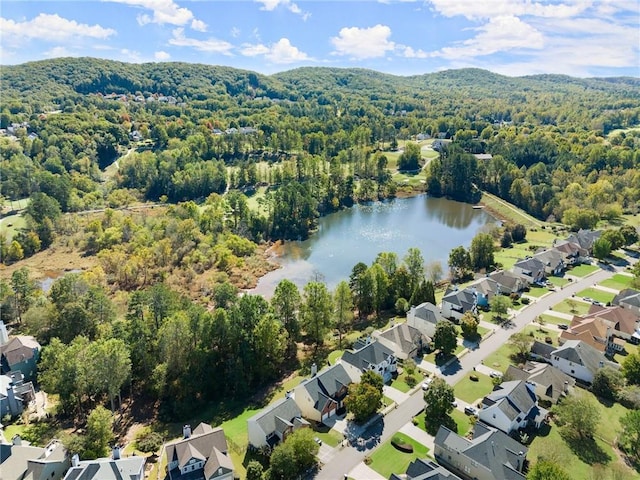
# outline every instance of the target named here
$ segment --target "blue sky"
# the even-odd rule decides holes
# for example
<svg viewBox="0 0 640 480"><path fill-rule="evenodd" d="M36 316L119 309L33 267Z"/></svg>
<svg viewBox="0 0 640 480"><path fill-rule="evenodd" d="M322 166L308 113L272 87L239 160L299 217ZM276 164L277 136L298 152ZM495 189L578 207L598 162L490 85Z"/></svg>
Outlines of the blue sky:
<svg viewBox="0 0 640 480"><path fill-rule="evenodd" d="M182 61L232 66L268 74L304 66L361 67L401 75L419 74L454 68L477 67L512 76L542 73L561 73L580 77L629 75L640 77L640 0L454 0L308 1L302 0L210 1L154 0L56 1L3 0L0 6L0 63L4 65L64 56L91 56L130 62Z"/></svg>

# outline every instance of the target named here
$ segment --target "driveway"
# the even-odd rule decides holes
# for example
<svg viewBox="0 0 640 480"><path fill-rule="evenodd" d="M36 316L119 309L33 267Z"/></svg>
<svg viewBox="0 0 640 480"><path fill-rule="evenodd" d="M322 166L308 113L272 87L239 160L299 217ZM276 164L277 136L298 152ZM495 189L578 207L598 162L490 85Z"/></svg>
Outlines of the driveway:
<svg viewBox="0 0 640 480"><path fill-rule="evenodd" d="M387 385L383 385L383 394L398 404L402 403L409 398L409 395L400 391L397 389Z"/></svg>

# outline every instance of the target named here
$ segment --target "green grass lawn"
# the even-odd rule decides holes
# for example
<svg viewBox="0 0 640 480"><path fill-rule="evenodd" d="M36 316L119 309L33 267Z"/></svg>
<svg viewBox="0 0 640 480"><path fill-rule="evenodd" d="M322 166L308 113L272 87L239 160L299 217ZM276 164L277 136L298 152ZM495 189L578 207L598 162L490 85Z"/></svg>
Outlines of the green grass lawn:
<svg viewBox="0 0 640 480"><path fill-rule="evenodd" d="M508 344L504 344L484 359L484 364L494 370L504 373L509 365L513 363L510 357L513 352L513 350Z"/></svg>
<svg viewBox="0 0 640 480"><path fill-rule="evenodd" d="M547 329L543 326L541 327L536 324L532 324L534 325L529 325L523 329L523 332L528 335L532 335L532 338L541 342L545 342L546 337L550 337L553 341L553 345L558 345L559 332L555 331L556 330Z"/></svg>
<svg viewBox="0 0 640 480"><path fill-rule="evenodd" d="M634 345L626 341L625 345L625 349L623 353L615 353L614 356L614 361L621 364L624 360L629 354L638 354L639 351L640 353L640 348L638 345Z"/></svg>
<svg viewBox="0 0 640 480"><path fill-rule="evenodd" d="M398 375L392 382L390 386L404 393L408 392L412 388L407 384L405 380L407 376L406 370L400 375ZM421 383L424 377L421 371L417 368L413 375L416 380L416 384Z"/></svg>
<svg viewBox="0 0 640 480"><path fill-rule="evenodd" d="M547 280L554 285L558 287L566 286L569 282L570 283L569 279L562 277L558 277L552 276L547 278Z"/></svg>
<svg viewBox="0 0 640 480"><path fill-rule="evenodd" d="M558 325L563 324L569 324L570 322L569 320L562 318L549 314L542 314L541 316L545 323L550 324Z"/></svg>
<svg viewBox="0 0 640 480"><path fill-rule="evenodd" d="M542 223L520 209L497 197L484 191L480 202L483 204L497 213L497 214L513 223L519 223L524 225L529 230L532 228L539 228Z"/></svg>
<svg viewBox="0 0 640 480"><path fill-rule="evenodd" d="M291 391L303 381L305 377L296 374L281 384L274 392L270 399L269 403L273 403L278 400L284 397L287 391Z"/></svg>
<svg viewBox="0 0 640 480"><path fill-rule="evenodd" d="M437 351L432 351L432 352L424 356L424 360L433 364L438 365L442 365L448 361L452 356L436 361L436 355ZM457 345L456 349L454 350L453 355L454 356L458 355L465 347L461 345Z"/></svg>
<svg viewBox="0 0 640 480"><path fill-rule="evenodd" d="M247 198L247 206L253 211L259 213L266 213L267 210L265 204L261 202L265 197L266 192L267 188L265 187L258 187L253 195Z"/></svg>
<svg viewBox="0 0 640 480"><path fill-rule="evenodd" d="M400 433L394 435L401 438L403 442L413 445L414 453L404 453L394 447L389 440L375 450L371 457L371 464L368 466L387 479L393 473L405 472L409 464L414 460L420 458L424 458L427 454L429 449L408 436Z"/></svg>
<svg viewBox="0 0 640 480"><path fill-rule="evenodd" d="M527 247L531 244L527 242L528 243L517 244L513 244L513 246L509 248L503 248L494 253L494 259L497 264L501 265L504 270L510 270L517 261L526 257L527 256L532 254L532 251Z"/></svg>
<svg viewBox="0 0 640 480"><path fill-rule="evenodd" d="M454 420L456 422L458 435L464 436L468 433L471 428L470 417L465 414L457 409L453 409L450 415Z"/></svg>
<svg viewBox="0 0 640 480"><path fill-rule="evenodd" d="M321 431L315 430L315 436L319 438L326 444L332 447L336 447L343 439L343 436L338 431L331 429L327 431Z"/></svg>
<svg viewBox="0 0 640 480"><path fill-rule="evenodd" d="M538 298L550 292L549 291L548 289L543 287L531 287L529 292L525 292L525 295L533 297Z"/></svg>
<svg viewBox="0 0 640 480"><path fill-rule="evenodd" d="M552 310L562 313L573 315L582 315L587 314L591 304L585 302L574 299L572 300L567 299L553 306ZM572 305L567 302L572 301L576 304L572 306Z"/></svg>
<svg viewBox="0 0 640 480"><path fill-rule="evenodd" d="M611 302L615 295L614 293L608 292L595 288L587 288L577 293L576 296L581 297L589 297L595 300L606 304L609 302Z"/></svg>
<svg viewBox="0 0 640 480"><path fill-rule="evenodd" d="M582 278L583 277L598 270L599 268L598 266L586 264L582 264L574 267L566 272L571 275Z"/></svg>
<svg viewBox="0 0 640 480"><path fill-rule="evenodd" d="M8 242L10 242L19 230L26 227L26 221L24 217L20 214L10 215L1 219L0 220L0 234L5 234Z"/></svg>
<svg viewBox="0 0 640 480"><path fill-rule="evenodd" d="M633 277L627 275L619 274L615 274L612 278L605 280L599 284L602 286L618 290L622 290L630 287L633 280Z"/></svg>
<svg viewBox="0 0 640 480"><path fill-rule="evenodd" d="M339 358L341 358L341 357L344 352L344 350L333 350L328 356L328 360L331 365L334 365Z"/></svg>
<svg viewBox="0 0 640 480"><path fill-rule="evenodd" d="M482 398L493 390L493 385L492 380L489 376L481 374L477 372L471 372L478 377L479 381L472 381L469 377L470 374L458 382L454 387L454 396L468 403L473 403L480 398Z"/></svg>

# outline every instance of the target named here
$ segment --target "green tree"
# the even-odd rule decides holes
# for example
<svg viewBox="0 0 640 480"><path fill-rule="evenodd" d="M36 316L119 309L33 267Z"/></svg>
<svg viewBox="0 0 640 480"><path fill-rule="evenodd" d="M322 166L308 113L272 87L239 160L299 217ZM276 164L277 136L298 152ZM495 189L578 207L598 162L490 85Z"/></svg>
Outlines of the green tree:
<svg viewBox="0 0 640 480"><path fill-rule="evenodd" d="M610 241L606 238L601 237L597 239L593 242L593 253L594 257L600 260L604 260L605 258L609 256L612 250L612 245Z"/></svg>
<svg viewBox="0 0 640 480"><path fill-rule="evenodd" d="M620 248L626 244L626 240L624 235L618 230L606 230L601 235L600 239L604 239L608 240L611 246L611 251L616 250Z"/></svg>
<svg viewBox="0 0 640 480"><path fill-rule="evenodd" d="M406 267L409 274L410 282L409 288L412 293L424 279L425 274L424 259L420 250L415 247L411 247L403 259L404 264Z"/></svg>
<svg viewBox="0 0 640 480"><path fill-rule="evenodd" d="M247 465L246 472L246 480L263 480L264 469L261 463L255 460L251 460Z"/></svg>
<svg viewBox="0 0 640 480"><path fill-rule="evenodd" d="M470 250L471 265L475 270L486 269L493 265L495 263L494 258L494 241L490 234L480 233L472 239Z"/></svg>
<svg viewBox="0 0 640 480"><path fill-rule="evenodd" d="M435 290L432 282L423 280L416 288L413 293L409 302L411 305L416 306L421 304L425 302L429 302L432 304L436 304L435 297Z"/></svg>
<svg viewBox="0 0 640 480"><path fill-rule="evenodd" d="M446 420L449 414L453 409L453 403L455 399L453 388L446 383L444 379L438 377L433 380L424 394L425 408L425 420L428 432L435 432L441 424L448 423Z"/></svg>
<svg viewBox="0 0 640 480"><path fill-rule="evenodd" d="M622 365L622 372L628 383L635 385L640 385L640 353L631 353L623 360Z"/></svg>
<svg viewBox="0 0 640 480"><path fill-rule="evenodd" d="M282 323L287 333L287 356L291 358L295 357L296 351L296 344L300 335L300 327L298 315L301 303L301 297L297 286L288 279L283 279L277 286L271 299L271 305L277 317Z"/></svg>
<svg viewBox="0 0 640 480"><path fill-rule="evenodd" d="M383 392L383 382L382 377L374 372L369 370L364 373L361 378L360 383L350 385L348 394L344 401L347 411L353 414L356 423L362 423L374 414L382 406Z"/></svg>
<svg viewBox="0 0 640 480"><path fill-rule="evenodd" d="M634 410L630 410L625 416L621 418L620 423L622 427L620 442L625 447L625 451L635 457L636 460L640 460L640 410L636 409Z"/></svg>
<svg viewBox="0 0 640 480"><path fill-rule="evenodd" d="M630 225L624 225L620 227L619 231L624 238L624 245L629 246L639 241L640 237L639 238L638 230L634 227Z"/></svg>
<svg viewBox="0 0 640 480"><path fill-rule="evenodd" d="M337 286L333 297L334 313L335 325L339 335L339 340L338 349L342 348L342 341L343 335L349 331L351 327L353 319L353 300L350 288L346 281L341 281Z"/></svg>
<svg viewBox="0 0 640 480"><path fill-rule="evenodd" d="M478 335L478 331L479 321L477 315L470 311L466 311L463 315L460 321L460 325L462 330L463 336L466 338L476 338Z"/></svg>
<svg viewBox="0 0 640 480"><path fill-rule="evenodd" d="M451 250L448 261L448 265L450 269L451 275L453 281L458 281L464 278L466 274L471 268L471 259L468 251L463 246L459 246Z"/></svg>
<svg viewBox="0 0 640 480"><path fill-rule="evenodd" d="M511 233L508 229L505 229L501 238L500 244L502 248L509 248L511 247L513 243L513 239Z"/></svg>
<svg viewBox="0 0 640 480"><path fill-rule="evenodd" d="M254 328L253 336L255 344L254 349L254 356L262 360L255 365L256 375L263 380L275 378L281 367L286 357L287 341L287 333L281 323L274 318L272 314L267 314L262 317Z"/></svg>
<svg viewBox="0 0 640 480"><path fill-rule="evenodd" d="M582 439L593 437L600 420L600 410L597 404L589 396L577 393L567 397L559 404L555 408L555 412L558 419L559 423L563 428L564 433L570 436L575 435Z"/></svg>
<svg viewBox="0 0 640 480"><path fill-rule="evenodd" d="M434 346L435 349L440 351L441 355L446 356L451 355L457 346L457 333L454 324L446 320L444 320L437 323L433 340Z"/></svg>
<svg viewBox="0 0 640 480"><path fill-rule="evenodd" d="M490 308L491 312L495 313L496 320L500 321L506 319L509 309L513 307L513 304L510 298L503 295L496 295L491 299L490 304Z"/></svg>
<svg viewBox="0 0 640 480"><path fill-rule="evenodd" d="M524 362L528 357L533 341L532 337L523 332L519 332L512 335L506 343L515 350L515 357Z"/></svg>
<svg viewBox="0 0 640 480"><path fill-rule="evenodd" d="M591 387L592 392L599 397L611 400L616 400L620 391L624 385L624 378L622 373L618 370L608 366L605 367L600 369L599 368L594 377Z"/></svg>
<svg viewBox="0 0 640 480"><path fill-rule="evenodd" d="M369 268L368 273L371 277L373 281L373 297L374 311L379 318L381 311L389 305L390 295L390 281L385 271L380 264L375 263Z"/></svg>
<svg viewBox="0 0 640 480"><path fill-rule="evenodd" d="M31 305L34 299L34 295L36 291L36 284L30 277L29 271L25 266L12 273L11 280L11 287L13 291L15 311L19 322L22 322L22 316L24 312L26 312Z"/></svg>
<svg viewBox="0 0 640 480"><path fill-rule="evenodd" d="M84 445L83 459L93 459L108 456L109 446L114 437L112 430L113 416L111 412L99 405L90 413L87 419L87 426Z"/></svg>
<svg viewBox="0 0 640 480"><path fill-rule="evenodd" d="M317 461L316 456L320 446L314 441L312 429L299 429L288 436L284 442L276 446L273 451L270 458L270 467L267 472L267 478L270 480L287 480L296 478L309 469L316 465Z"/></svg>
<svg viewBox="0 0 640 480"><path fill-rule="evenodd" d="M94 372L93 377L99 379L98 391L106 391L109 397L111 404L111 411L115 412L115 397L119 396L119 403L120 407L122 403L120 396L122 387L130 380L131 372L131 362L129 350L123 340L114 338L103 340L102 339L91 344L89 348L89 357L91 360L91 367Z"/></svg>
<svg viewBox="0 0 640 480"><path fill-rule="evenodd" d="M527 231L525 226L521 224L517 224L510 230L513 241L517 243L517 242L521 242L525 240L526 238Z"/></svg>
<svg viewBox="0 0 640 480"><path fill-rule="evenodd" d="M333 308L331 296L327 289L325 284L320 282L309 282L304 288L302 305L300 314L303 328L311 340L315 345L316 350L324 343L324 339L331 325L332 312Z"/></svg>
<svg viewBox="0 0 640 480"><path fill-rule="evenodd" d="M543 459L539 459L529 471L527 475L527 480L572 480L569 475L561 466L554 462Z"/></svg>
<svg viewBox="0 0 640 480"><path fill-rule="evenodd" d="M22 260L24 257L24 250L21 244L17 240L13 240L9 246L6 256L6 260L10 263L16 262Z"/></svg>
<svg viewBox="0 0 640 480"><path fill-rule="evenodd" d="M421 154L419 145L411 142L407 142L403 151L398 160L398 169L401 171L414 171L420 169L420 164Z"/></svg>

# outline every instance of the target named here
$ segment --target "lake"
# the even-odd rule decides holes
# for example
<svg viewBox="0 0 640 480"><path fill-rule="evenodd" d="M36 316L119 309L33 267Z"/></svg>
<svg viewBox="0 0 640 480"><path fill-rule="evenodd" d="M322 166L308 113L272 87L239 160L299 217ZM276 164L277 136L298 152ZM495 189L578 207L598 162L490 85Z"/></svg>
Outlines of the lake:
<svg viewBox="0 0 640 480"><path fill-rule="evenodd" d="M358 205L320 218L318 230L308 240L285 242L274 260L282 267L262 277L255 288L249 292L270 297L279 282L285 278L291 280L301 288L310 280L324 281L331 290L342 280L347 280L354 265L361 261L369 266L380 252L395 252L401 261L410 247L419 247L426 262L437 260L441 262L445 273L448 269L447 264L449 253L453 248L462 245L469 248L472 238L486 226L498 223L496 219L481 209L474 209L471 205L440 198L419 195L412 197Z"/></svg>

